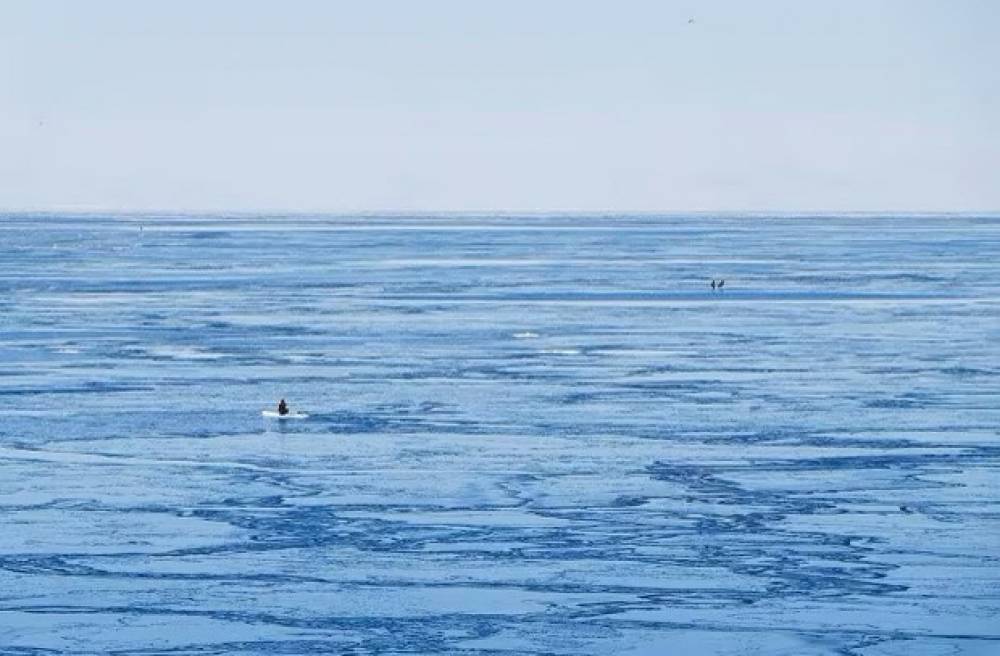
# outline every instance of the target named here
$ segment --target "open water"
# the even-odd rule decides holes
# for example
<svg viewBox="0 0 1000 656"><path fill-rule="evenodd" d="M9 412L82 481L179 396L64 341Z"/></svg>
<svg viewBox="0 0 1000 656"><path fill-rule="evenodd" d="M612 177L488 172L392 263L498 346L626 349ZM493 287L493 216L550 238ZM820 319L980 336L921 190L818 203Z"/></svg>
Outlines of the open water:
<svg viewBox="0 0 1000 656"><path fill-rule="evenodd" d="M1000 218L966 216L627 216L227 217L2 215L0 233L0 654L657 654L923 656L1000 653ZM282 396L309 418L282 422L260 416Z"/></svg>

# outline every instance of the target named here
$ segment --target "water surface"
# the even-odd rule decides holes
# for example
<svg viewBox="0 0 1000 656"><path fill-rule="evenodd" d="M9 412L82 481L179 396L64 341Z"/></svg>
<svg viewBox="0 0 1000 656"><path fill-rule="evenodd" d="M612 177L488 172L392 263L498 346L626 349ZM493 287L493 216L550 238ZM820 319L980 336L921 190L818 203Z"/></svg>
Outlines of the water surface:
<svg viewBox="0 0 1000 656"><path fill-rule="evenodd" d="M16 654L397 654L849 654L865 656L1000 654L1000 219L974 216L785 217L621 216L228 217L0 215L0 599L0 652ZM259 414L283 396L310 418L278 423Z"/></svg>

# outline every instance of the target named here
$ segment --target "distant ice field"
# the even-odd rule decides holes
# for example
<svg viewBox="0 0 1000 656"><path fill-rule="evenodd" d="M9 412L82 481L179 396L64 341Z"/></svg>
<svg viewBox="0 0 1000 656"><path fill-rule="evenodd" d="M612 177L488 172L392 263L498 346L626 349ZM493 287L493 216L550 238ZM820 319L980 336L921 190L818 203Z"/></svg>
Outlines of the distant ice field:
<svg viewBox="0 0 1000 656"><path fill-rule="evenodd" d="M962 215L640 216L223 216L6 214L0 225L0 654L658 654L918 656L993 655L1000 648L1000 217ZM309 417L291 422L261 417L281 397Z"/></svg>

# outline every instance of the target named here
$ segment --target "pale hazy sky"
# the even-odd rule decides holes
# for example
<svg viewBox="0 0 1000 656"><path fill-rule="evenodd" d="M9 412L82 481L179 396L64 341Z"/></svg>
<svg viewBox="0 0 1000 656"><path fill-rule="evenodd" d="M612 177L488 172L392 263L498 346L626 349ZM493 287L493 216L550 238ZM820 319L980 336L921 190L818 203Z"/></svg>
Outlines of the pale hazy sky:
<svg viewBox="0 0 1000 656"><path fill-rule="evenodd" d="M642 1L521 0L191 1L0 1L0 209L114 209L347 211L360 210L863 210L1000 211L1000 0L790 0Z"/></svg>

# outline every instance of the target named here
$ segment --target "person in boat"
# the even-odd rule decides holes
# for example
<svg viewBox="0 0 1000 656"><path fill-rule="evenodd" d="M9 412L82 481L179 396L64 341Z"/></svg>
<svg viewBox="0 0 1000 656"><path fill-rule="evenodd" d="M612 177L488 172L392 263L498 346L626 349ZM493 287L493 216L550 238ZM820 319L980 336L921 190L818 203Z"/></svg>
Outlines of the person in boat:
<svg viewBox="0 0 1000 656"><path fill-rule="evenodd" d="M280 399L277 410L278 414L283 416L289 414L289 409L284 399Z"/></svg>

